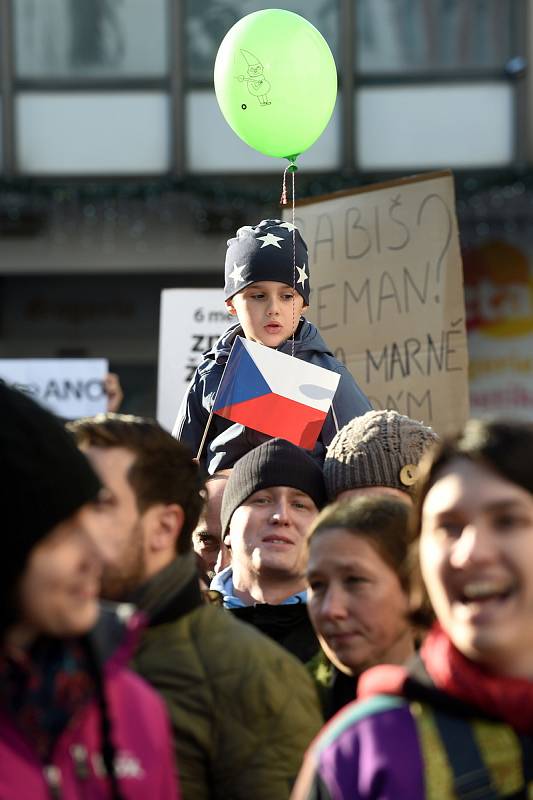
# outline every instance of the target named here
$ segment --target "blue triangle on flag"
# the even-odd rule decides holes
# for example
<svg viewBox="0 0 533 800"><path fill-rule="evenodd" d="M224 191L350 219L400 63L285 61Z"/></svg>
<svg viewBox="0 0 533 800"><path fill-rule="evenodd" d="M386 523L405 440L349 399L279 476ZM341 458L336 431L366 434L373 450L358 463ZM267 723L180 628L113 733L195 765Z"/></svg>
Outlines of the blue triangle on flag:
<svg viewBox="0 0 533 800"><path fill-rule="evenodd" d="M214 412L226 407L271 393L271 389L244 345L241 337L237 337L232 348L215 400L213 407Z"/></svg>

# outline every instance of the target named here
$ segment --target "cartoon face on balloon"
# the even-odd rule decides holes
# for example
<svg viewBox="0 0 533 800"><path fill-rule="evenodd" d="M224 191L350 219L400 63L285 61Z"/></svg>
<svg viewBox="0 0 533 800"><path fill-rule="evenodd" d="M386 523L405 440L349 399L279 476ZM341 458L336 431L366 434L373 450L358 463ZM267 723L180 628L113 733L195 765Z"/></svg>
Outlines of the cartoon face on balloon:
<svg viewBox="0 0 533 800"><path fill-rule="evenodd" d="M214 77L216 96L225 119L238 136L253 148L269 156L293 159L310 147L323 132L333 112L337 91L337 72L335 62L328 44L318 30L300 15L281 9L266 9L245 16L228 31L219 48L215 64ZM250 101L250 95L258 101Z"/></svg>
<svg viewBox="0 0 533 800"><path fill-rule="evenodd" d="M247 64L247 75L238 75L237 79L242 82L243 81L247 83L248 91L253 95L257 97L260 105L271 105L267 95L270 89L270 83L264 78L263 73L264 69L262 64L250 51L241 50L242 55Z"/></svg>

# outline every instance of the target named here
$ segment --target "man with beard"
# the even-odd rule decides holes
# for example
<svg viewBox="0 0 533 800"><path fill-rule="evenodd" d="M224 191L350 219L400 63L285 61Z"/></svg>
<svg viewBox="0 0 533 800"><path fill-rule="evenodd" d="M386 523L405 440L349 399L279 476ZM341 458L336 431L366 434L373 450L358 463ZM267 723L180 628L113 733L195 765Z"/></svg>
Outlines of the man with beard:
<svg viewBox="0 0 533 800"><path fill-rule="evenodd" d="M202 603L191 539L202 509L203 489L198 466L188 450L154 422L130 416L112 414L78 421L69 426L107 489L100 506L110 532L100 546L108 560L103 579L103 594L107 599L132 601L147 615L149 623L133 659L133 667L160 691L167 704L173 727L184 800L230 800L287 798L307 746L321 725L316 693L307 673L291 656L268 639L223 610Z"/></svg>

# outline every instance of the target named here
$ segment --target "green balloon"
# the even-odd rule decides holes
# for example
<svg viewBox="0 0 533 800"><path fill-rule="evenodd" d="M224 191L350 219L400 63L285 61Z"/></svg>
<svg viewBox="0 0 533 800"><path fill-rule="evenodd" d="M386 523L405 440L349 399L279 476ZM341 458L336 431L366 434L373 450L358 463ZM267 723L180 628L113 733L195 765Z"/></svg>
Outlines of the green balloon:
<svg viewBox="0 0 533 800"><path fill-rule="evenodd" d="M269 156L293 159L312 145L324 130L332 114L337 95L337 74L335 62L329 46L319 31L309 22L298 14L280 9L268 9L249 14L241 19L228 31L219 48L215 62L214 77L215 90L218 102L225 119L238 136L253 148Z"/></svg>

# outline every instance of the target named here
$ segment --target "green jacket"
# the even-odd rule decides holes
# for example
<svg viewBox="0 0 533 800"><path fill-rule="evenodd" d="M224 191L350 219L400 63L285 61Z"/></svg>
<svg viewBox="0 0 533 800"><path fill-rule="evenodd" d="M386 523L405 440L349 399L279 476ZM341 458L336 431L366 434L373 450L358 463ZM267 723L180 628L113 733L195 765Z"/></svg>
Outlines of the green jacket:
<svg viewBox="0 0 533 800"><path fill-rule="evenodd" d="M316 691L303 666L293 657L249 625L240 622L222 609L202 604L193 556L179 557L142 587L133 599L151 620L133 660L134 668L161 693L167 704L174 730L176 755L184 800L282 800L289 797L291 787L298 773L305 750L322 725Z"/></svg>
<svg viewBox="0 0 533 800"><path fill-rule="evenodd" d="M356 699L358 679L344 674L333 665L321 649L305 666L315 684L321 705L323 716L326 721L330 719L343 707Z"/></svg>

